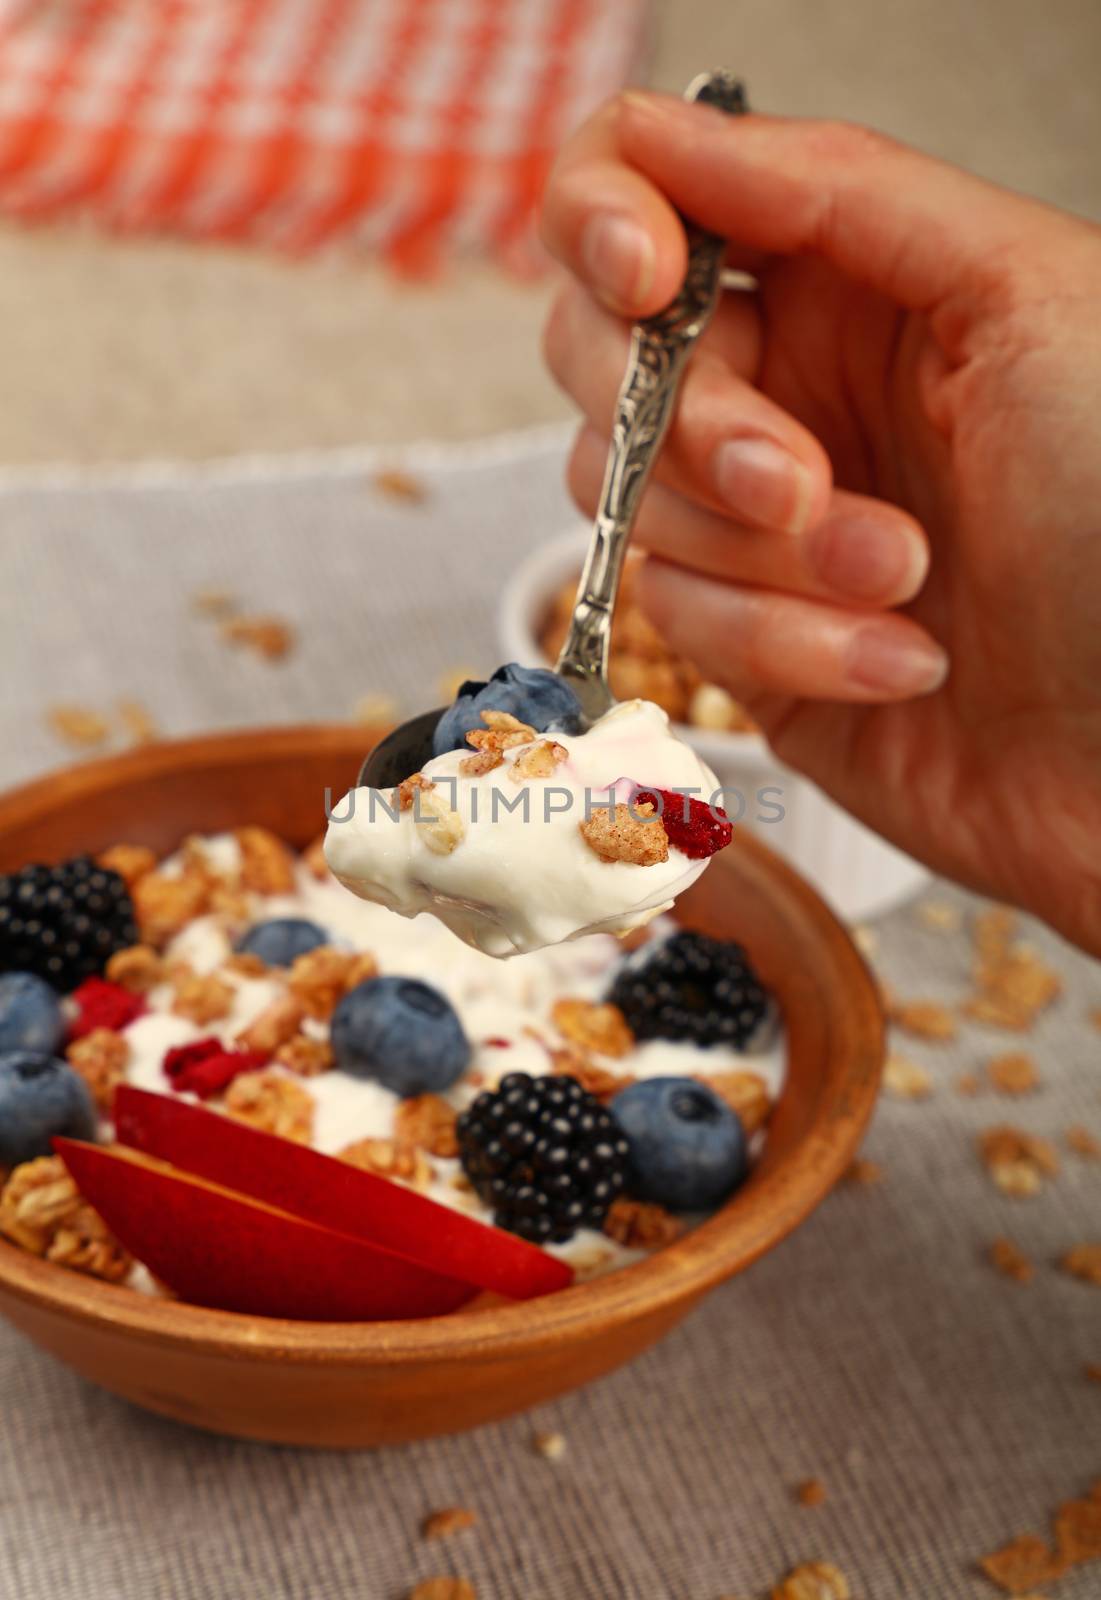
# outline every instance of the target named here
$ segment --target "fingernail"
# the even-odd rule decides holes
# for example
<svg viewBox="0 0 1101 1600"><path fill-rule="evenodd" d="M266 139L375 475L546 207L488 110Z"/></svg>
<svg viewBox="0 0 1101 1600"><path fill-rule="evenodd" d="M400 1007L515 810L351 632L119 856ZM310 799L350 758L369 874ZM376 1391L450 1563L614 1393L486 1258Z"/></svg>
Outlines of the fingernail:
<svg viewBox="0 0 1101 1600"><path fill-rule="evenodd" d="M864 601L898 601L911 598L921 586L929 562L923 540L905 524L872 516L851 516L825 520L811 533L807 557L812 568L827 585L839 593Z"/></svg>
<svg viewBox="0 0 1101 1600"><path fill-rule="evenodd" d="M847 674L851 682L864 689L895 696L915 696L933 692L943 684L948 674L949 664L947 654L931 640L900 634L895 623L885 622L867 624L856 631L849 644L846 665Z"/></svg>
<svg viewBox="0 0 1101 1600"><path fill-rule="evenodd" d="M612 213L598 213L585 225L581 240L581 257L584 268L594 287L617 307L632 309L647 294L653 283L655 268L655 254L653 244L645 230L629 217Z"/></svg>
<svg viewBox="0 0 1101 1600"><path fill-rule="evenodd" d="M715 452L714 471L718 493L730 508L750 522L794 534L803 531L809 518L812 496L812 477L790 452L769 440L761 438L741 438L724 441Z"/></svg>

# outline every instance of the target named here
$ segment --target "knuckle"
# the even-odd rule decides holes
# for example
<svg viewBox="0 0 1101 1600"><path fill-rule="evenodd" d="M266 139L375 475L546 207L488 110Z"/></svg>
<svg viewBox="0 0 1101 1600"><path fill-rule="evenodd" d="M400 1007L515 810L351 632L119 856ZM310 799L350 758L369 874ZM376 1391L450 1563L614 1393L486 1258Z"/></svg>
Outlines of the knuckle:
<svg viewBox="0 0 1101 1600"><path fill-rule="evenodd" d="M840 119L830 119L813 124L809 132L810 145L815 154L824 160L848 165L881 155L885 150L892 148L892 141L879 132L862 124Z"/></svg>

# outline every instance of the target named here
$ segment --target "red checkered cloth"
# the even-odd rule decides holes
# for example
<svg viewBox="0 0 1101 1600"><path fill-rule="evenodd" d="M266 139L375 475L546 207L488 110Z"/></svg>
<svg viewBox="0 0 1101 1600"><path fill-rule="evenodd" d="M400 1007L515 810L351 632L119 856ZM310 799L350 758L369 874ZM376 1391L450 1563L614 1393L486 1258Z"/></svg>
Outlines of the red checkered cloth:
<svg viewBox="0 0 1101 1600"><path fill-rule="evenodd" d="M405 271L429 271L445 252L491 250L520 267L533 261L530 220L555 149L569 130L627 79L638 58L643 30L643 0L0 0L0 211L28 220L81 212L117 231L159 230L306 252L339 239L383 251Z"/></svg>

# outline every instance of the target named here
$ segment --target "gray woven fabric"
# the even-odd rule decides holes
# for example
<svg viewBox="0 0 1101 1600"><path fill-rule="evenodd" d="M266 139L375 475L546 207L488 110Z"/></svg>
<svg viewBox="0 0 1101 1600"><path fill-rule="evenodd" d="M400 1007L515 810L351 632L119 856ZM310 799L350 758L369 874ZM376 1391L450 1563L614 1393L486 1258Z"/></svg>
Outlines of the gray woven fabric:
<svg viewBox="0 0 1101 1600"><path fill-rule="evenodd" d="M1030 1101L958 1097L956 1076L1015 1040L972 1026L951 1046L904 1045L937 1081L932 1100L882 1103L866 1151L887 1169L879 1188L843 1187L780 1249L724 1288L655 1351L599 1386L473 1435L374 1453L322 1454L220 1441L138 1412L84 1383L0 1328L0 1597L47 1600L399 1600L419 1578L445 1571L469 1577L480 1600L701 1600L763 1594L797 1560L832 1559L864 1600L975 1600L994 1591L974 1570L975 1557L1025 1529L1045 1530L1047 1512L1101 1474L1101 1386L1083 1377L1084 1363L1101 1361L1101 1294L1052 1266L1070 1244L1101 1235L1101 1167L1065 1153L1062 1172L1037 1199L1016 1202L997 1193L974 1155L975 1130L1005 1120L1057 1137L1074 1121L1101 1133L1100 1039L1085 1017L1101 1000L1098 967L1034 930L1066 975L1067 991L1030 1038L1045 1084ZM9 782L66 758L40 723L43 706L65 697L104 707L120 694L139 694L169 733L234 723L333 716L369 689L396 691L411 707L429 700L438 674L459 664L493 665L492 609L499 580L525 548L566 522L559 437L453 457L429 452L413 459L432 495L422 508L386 503L369 486L369 457L142 479L0 484L5 573L0 610L7 690L0 731ZM878 924L880 966L902 994L952 1000L966 985L967 939L928 930L905 908ZM290 615L302 628L302 649L282 667L226 655L209 625L188 613L186 595L205 583L237 588L251 606ZM480 1526L447 1543L424 1545L416 1531L424 1513L449 1503L476 1507ZM1035 1281L1022 1287L996 1275L983 1259L991 1239L1012 1234L1038 1264ZM1101 1565L1064 1578L1051 1600L1086 1600L1101 1593ZM567 1436L568 1456L555 1465L533 1453L532 1432L553 1427ZM791 1487L809 1476L823 1480L830 1498L819 1510L796 1507Z"/></svg>

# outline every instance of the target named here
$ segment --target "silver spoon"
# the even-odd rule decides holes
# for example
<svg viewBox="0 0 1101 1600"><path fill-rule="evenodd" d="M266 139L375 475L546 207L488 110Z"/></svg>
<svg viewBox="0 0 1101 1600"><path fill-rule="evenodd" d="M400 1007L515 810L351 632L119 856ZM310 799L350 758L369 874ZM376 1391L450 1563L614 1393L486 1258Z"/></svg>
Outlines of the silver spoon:
<svg viewBox="0 0 1101 1600"><path fill-rule="evenodd" d="M627 370L618 395L607 464L590 544L569 628L555 671L570 683L580 702L584 727L588 727L615 705L607 680L611 625L628 542L639 502L666 433L689 352L714 316L720 293L726 241L685 220L689 260L684 284L675 299L660 312L634 324ZM438 708L403 722L375 747L361 766L358 785L389 789L430 760L433 731L445 708ZM709 104L733 116L748 110L742 83L723 71L700 75L687 88L684 98Z"/></svg>

